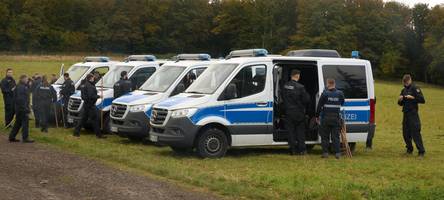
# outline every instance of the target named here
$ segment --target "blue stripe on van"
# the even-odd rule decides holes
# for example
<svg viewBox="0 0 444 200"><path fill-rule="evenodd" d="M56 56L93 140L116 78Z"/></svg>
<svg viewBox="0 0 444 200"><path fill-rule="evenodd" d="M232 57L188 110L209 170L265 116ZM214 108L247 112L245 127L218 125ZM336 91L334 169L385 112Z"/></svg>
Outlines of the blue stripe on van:
<svg viewBox="0 0 444 200"><path fill-rule="evenodd" d="M367 100L365 101L346 101L344 104L344 106L369 106L369 101Z"/></svg>
<svg viewBox="0 0 444 200"><path fill-rule="evenodd" d="M105 98L103 101L103 103L101 103L96 106L99 110L111 105L114 98L110 97L112 98Z"/></svg>
<svg viewBox="0 0 444 200"><path fill-rule="evenodd" d="M345 121L348 122L369 122L369 116L370 112L367 110L353 110L351 111L344 111L345 113Z"/></svg>
<svg viewBox="0 0 444 200"><path fill-rule="evenodd" d="M221 105L223 106L218 106L203 108L200 109L191 117L191 121L195 124L196 124L201 120L207 117L215 116L218 117L225 118L224 113L225 106Z"/></svg>

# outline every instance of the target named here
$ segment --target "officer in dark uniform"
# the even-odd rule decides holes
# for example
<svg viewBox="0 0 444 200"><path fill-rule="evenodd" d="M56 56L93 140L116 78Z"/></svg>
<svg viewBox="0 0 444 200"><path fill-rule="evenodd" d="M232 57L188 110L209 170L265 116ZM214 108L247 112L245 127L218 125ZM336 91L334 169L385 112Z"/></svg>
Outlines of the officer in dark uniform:
<svg viewBox="0 0 444 200"><path fill-rule="evenodd" d="M40 122L41 132L48 132L48 124L49 116L51 109L51 104L57 101L56 91L55 90L51 85L48 80L47 76L46 75L42 77L42 82L36 91L36 95L35 95L39 100L39 105L38 103Z"/></svg>
<svg viewBox="0 0 444 200"><path fill-rule="evenodd" d="M97 99L101 96L97 96L97 91L95 85L93 84L94 82L94 77L92 74L88 74L85 82L81 87L81 97L84 102L84 110L82 114L81 121L81 122L76 125L73 136L79 137L81 128L88 122L88 118L90 120L97 138L106 138L101 133L99 126L98 109L97 111L96 104Z"/></svg>
<svg viewBox="0 0 444 200"><path fill-rule="evenodd" d="M32 84L31 84L32 102L32 109L34 114L35 120L35 127L40 127L40 123L39 125L40 120L38 104L39 104L39 100L36 95L36 91L39 86L40 86L41 82L41 78L40 74L36 73L33 78Z"/></svg>
<svg viewBox="0 0 444 200"><path fill-rule="evenodd" d="M400 95L398 100L398 104L404 108L402 108L403 116L403 137L406 144L407 151L405 152L412 155L413 151L412 138L415 143L418 151L419 156L423 157L425 153L425 147L424 149L421 133L421 124L420 119L418 113L418 104L425 104L425 99L422 93L421 89L412 83L412 79L410 75L404 75L403 79L404 87Z"/></svg>
<svg viewBox="0 0 444 200"><path fill-rule="evenodd" d="M316 115L318 121L319 123L319 116L321 116L320 125L321 123L321 134L322 150L323 152L322 157L327 159L330 140L331 139L335 153L335 158L339 159L341 155L340 144L340 137L341 121L340 110L345 101L345 98L343 92L335 88L335 79L327 79L327 88L322 94L319 100Z"/></svg>
<svg viewBox="0 0 444 200"><path fill-rule="evenodd" d="M293 155L302 155L306 154L305 135L305 120L306 108L309 103L310 98L303 85L298 82L300 78L300 71L295 69L291 71L291 80L284 85L283 96L284 103L287 119L288 141L290 149L290 153Z"/></svg>
<svg viewBox="0 0 444 200"><path fill-rule="evenodd" d="M116 83L115 83L113 87L114 91L114 98L117 98L128 93L132 91L132 82L128 79L128 75L127 71L122 71L120 80Z"/></svg>
<svg viewBox="0 0 444 200"><path fill-rule="evenodd" d="M1 82L1 89L3 96L5 112L5 126L10 126L11 123L14 117L15 112L14 109L14 99L13 101L14 95L14 90L16 86L16 83L13 77L13 70L9 67L6 71L6 76Z"/></svg>
<svg viewBox="0 0 444 200"><path fill-rule="evenodd" d="M69 126L66 121L68 112L68 104L70 96L75 93L75 85L73 81L71 79L69 75L69 73L64 73L64 75L63 76L65 81L64 82L61 87L60 93L62 101L63 107L63 120L65 128L68 128Z"/></svg>
<svg viewBox="0 0 444 200"><path fill-rule="evenodd" d="M22 131L22 143L31 143L35 141L29 139L29 115L30 111L29 98L29 94L30 94L28 86L28 77L25 75L21 75L20 78L19 83L16 88L14 92L14 102L16 114L16 120L12 129L9 136L9 142L16 142L20 141L15 138L21 127Z"/></svg>

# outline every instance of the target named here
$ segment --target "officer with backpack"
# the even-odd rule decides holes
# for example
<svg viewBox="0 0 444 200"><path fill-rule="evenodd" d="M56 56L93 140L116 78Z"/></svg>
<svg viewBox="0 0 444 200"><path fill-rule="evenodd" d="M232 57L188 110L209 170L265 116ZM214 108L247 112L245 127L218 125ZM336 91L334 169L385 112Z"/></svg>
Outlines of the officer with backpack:
<svg viewBox="0 0 444 200"><path fill-rule="evenodd" d="M339 159L341 155L340 142L341 118L340 112L343 105L345 101L344 95L342 91L336 89L335 80L330 78L326 80L327 82L327 89L323 91L323 92L319 100L317 109L316 113L317 121L320 122L321 128L321 135L322 153L322 158L327 158L329 150L330 140L332 141L336 159ZM319 121L319 117L321 118Z"/></svg>
<svg viewBox="0 0 444 200"><path fill-rule="evenodd" d="M51 104L57 101L56 91L55 90L51 85L48 80L48 78L45 74L42 78L42 82L37 88L35 92L35 96L39 99L37 107L38 107L40 120L40 124L41 132L43 132L47 133L48 131L48 122L50 114L51 108Z"/></svg>

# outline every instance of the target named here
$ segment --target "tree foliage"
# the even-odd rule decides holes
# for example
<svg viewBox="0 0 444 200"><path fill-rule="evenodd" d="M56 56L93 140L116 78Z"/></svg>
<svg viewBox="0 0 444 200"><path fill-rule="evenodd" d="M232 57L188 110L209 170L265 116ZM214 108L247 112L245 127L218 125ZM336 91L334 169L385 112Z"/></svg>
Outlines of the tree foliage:
<svg viewBox="0 0 444 200"><path fill-rule="evenodd" d="M412 9L401 3L378 0L154 0L0 0L0 51L40 53L61 52L83 52L150 53L159 54L189 52L207 52L216 57L225 56L230 50L245 48L265 48L274 53L284 53L292 49L316 48L336 49L346 58L352 50L359 50L363 58L370 60L375 68L375 75L383 77L399 77L401 73L412 73L417 79L444 84L444 5L431 8L426 4L417 4Z"/></svg>

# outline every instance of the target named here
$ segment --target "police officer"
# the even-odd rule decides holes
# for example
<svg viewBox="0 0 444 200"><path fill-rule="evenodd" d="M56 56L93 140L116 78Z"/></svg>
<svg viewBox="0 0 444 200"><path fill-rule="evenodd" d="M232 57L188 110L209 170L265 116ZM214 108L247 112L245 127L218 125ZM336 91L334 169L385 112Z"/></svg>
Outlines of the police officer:
<svg viewBox="0 0 444 200"><path fill-rule="evenodd" d="M55 102L56 102L57 98L55 89L52 87L48 80L48 78L46 75L42 77L42 82L38 88L36 90L36 94L35 96L39 99L38 103L40 122L41 132L48 132L48 124L49 116L51 109L51 104Z"/></svg>
<svg viewBox="0 0 444 200"><path fill-rule="evenodd" d="M25 75L21 75L20 78L19 83L16 88L14 92L14 102L16 114L16 120L12 129L9 136L9 142L20 142L15 138L21 127L22 131L22 143L31 143L35 141L29 139L29 115L30 111L29 102L29 90L27 80L28 82L28 77Z"/></svg>
<svg viewBox="0 0 444 200"><path fill-rule="evenodd" d="M127 71L122 71L120 80L116 83L115 83L113 87L114 91L114 98L117 98L128 93L132 91L132 82L128 79L128 75Z"/></svg>
<svg viewBox="0 0 444 200"><path fill-rule="evenodd" d="M40 127L40 123L39 125L40 120L38 104L39 104L39 100L36 95L36 91L39 86L40 86L41 82L41 78L40 74L36 73L37 74L34 74L31 86L32 100L32 109L34 114L35 120L35 127Z"/></svg>
<svg viewBox="0 0 444 200"><path fill-rule="evenodd" d="M73 136L74 135L75 137L79 137L81 128L88 122L89 118L92 123L93 129L95 133L97 138L106 138L101 133L99 126L98 109L97 111L96 104L97 99L101 96L97 96L97 91L95 86L94 83L94 77L92 74L88 74L85 82L81 87L81 97L84 102L84 110L82 114L81 121L81 122L76 125Z"/></svg>
<svg viewBox="0 0 444 200"><path fill-rule="evenodd" d="M1 82L1 89L3 96L5 112L5 126L9 127L14 117L15 112L14 109L14 99L13 101L14 95L14 90L16 86L16 83L13 77L13 70L9 67L6 71L6 76Z"/></svg>
<svg viewBox="0 0 444 200"><path fill-rule="evenodd" d="M406 146L406 154L412 154L413 152L412 138L415 143L418 151L419 156L423 157L425 153L425 147L424 149L421 133L421 124L420 119L418 113L418 104L425 104L425 99L420 88L413 84L411 76L407 74L403 76L404 87L402 90L398 100L398 104L404 108L402 108L403 116L403 136Z"/></svg>
<svg viewBox="0 0 444 200"><path fill-rule="evenodd" d="M68 104L70 96L75 93L75 85L73 81L71 79L69 73L64 73L63 78L64 78L64 82L61 87L60 93L62 101L63 107L63 120L65 128L68 128L69 126L66 122L68 111Z"/></svg>
<svg viewBox="0 0 444 200"><path fill-rule="evenodd" d="M318 103L316 114L317 120L319 123L319 116L321 116L320 125L321 123L321 136L322 150L323 152L322 157L327 159L328 155L328 151L331 137L336 158L339 159L341 155L340 144L340 132L341 126L340 111L341 107L344 103L345 99L343 92L335 88L335 79L327 79L327 89L323 91Z"/></svg>
<svg viewBox="0 0 444 200"><path fill-rule="evenodd" d="M289 134L288 141L291 155L302 155L306 154L305 135L305 120L306 108L310 100L309 96L306 91L304 86L298 82L300 78L300 71L295 69L291 71L291 80L284 85L283 96L284 103L287 119L287 126Z"/></svg>

